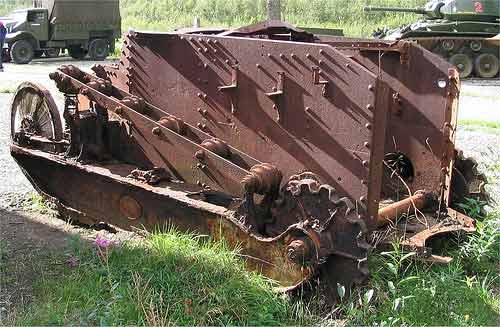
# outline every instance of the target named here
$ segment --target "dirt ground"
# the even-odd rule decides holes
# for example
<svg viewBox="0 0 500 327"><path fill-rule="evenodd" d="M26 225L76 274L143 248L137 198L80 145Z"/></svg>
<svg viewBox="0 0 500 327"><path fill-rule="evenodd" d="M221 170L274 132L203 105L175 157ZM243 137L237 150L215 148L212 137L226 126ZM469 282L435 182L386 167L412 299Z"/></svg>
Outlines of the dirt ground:
<svg viewBox="0 0 500 327"><path fill-rule="evenodd" d="M9 108L12 94L0 92L0 180L0 253L0 325L8 325L16 311L24 309L33 297L33 284L43 275L56 275L69 257L70 245L74 235L79 235L91 243L98 232L110 238L126 239L132 237L130 233L120 231L114 234L109 232L92 230L69 224L50 215L26 209L32 205L26 201L33 189L10 156L8 146L10 141ZM500 81L495 81L468 81L463 84L460 108L460 119L474 119L500 122ZM19 66L9 64L5 65L5 72L0 74L0 90L13 89L22 81L29 80L37 82L48 87L54 95L58 94L53 84L48 78L48 74L62 64L69 63L75 64L88 70L94 62L67 62L65 58L46 61L36 60L31 65ZM479 131L461 131L458 135L458 144L467 155L474 155L480 158L493 149L498 149L500 138L499 134L490 134ZM61 108L62 96L56 95L56 101ZM499 194L498 185L491 189L494 193Z"/></svg>

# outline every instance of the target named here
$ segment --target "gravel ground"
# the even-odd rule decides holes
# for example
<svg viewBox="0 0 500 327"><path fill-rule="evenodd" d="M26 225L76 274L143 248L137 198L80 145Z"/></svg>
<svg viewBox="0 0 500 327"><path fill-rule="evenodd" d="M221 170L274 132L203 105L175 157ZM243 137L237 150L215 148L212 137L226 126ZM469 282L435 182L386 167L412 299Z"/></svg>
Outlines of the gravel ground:
<svg viewBox="0 0 500 327"><path fill-rule="evenodd" d="M45 60L36 60L28 65L24 65L4 64L4 72L0 74L0 179L4 182L0 184L0 208L8 206L11 201L15 200L16 195L22 195L33 190L32 186L24 176L15 162L10 156L8 145L10 141L10 105L13 94L3 92L14 90L20 83L27 80L38 83L49 89L55 100L59 108L63 108L63 96L57 89L54 82L49 79L48 74L52 72L61 65L66 64L73 64L88 71L92 65L97 63L92 61L71 61L66 58L60 58Z"/></svg>

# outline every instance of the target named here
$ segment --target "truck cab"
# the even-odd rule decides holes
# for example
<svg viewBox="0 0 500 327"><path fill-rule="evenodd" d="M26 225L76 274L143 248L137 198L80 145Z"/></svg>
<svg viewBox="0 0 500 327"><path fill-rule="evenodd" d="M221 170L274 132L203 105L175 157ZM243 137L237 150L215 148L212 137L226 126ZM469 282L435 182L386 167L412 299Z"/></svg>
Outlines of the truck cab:
<svg viewBox="0 0 500 327"><path fill-rule="evenodd" d="M8 35L6 41L12 42L22 38L21 34L25 33L30 35L40 41L47 41L49 37L48 9L36 9L23 9L15 11L8 16L12 18L12 22L7 22Z"/></svg>
<svg viewBox="0 0 500 327"><path fill-rule="evenodd" d="M121 36L121 20L118 0L35 0L32 8L15 10L7 17L1 17L7 29L7 34L3 51L7 53L16 64L27 64L34 58L44 56L49 57L58 56L62 49L67 49L70 56L76 59L82 59L87 55L94 60L103 60L114 50L115 40Z"/></svg>
<svg viewBox="0 0 500 327"><path fill-rule="evenodd" d="M37 55L42 43L49 41L49 29L48 10L43 8L32 8L16 10L7 17L6 22L7 33L4 46L9 49L10 55L14 62L22 64L30 62Z"/></svg>

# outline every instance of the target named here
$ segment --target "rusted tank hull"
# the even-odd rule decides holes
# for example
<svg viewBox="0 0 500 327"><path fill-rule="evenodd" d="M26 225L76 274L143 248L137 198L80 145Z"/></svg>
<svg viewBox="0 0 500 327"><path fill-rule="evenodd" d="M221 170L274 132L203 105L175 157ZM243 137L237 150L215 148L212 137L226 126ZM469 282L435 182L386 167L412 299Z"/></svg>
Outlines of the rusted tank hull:
<svg viewBox="0 0 500 327"><path fill-rule="evenodd" d="M72 218L88 224L108 223L127 230L142 229L153 231L167 230L171 228L186 232L192 232L218 240L223 239L232 248L241 249L241 253L247 260L249 268L258 271L279 282L284 289L292 289L306 279L310 278L313 272L287 260L287 246L291 238L304 231L301 226L292 226L280 236L273 238L260 237L253 234L235 218L235 212L225 207L192 198L189 186L172 183L151 186L126 177L130 171L130 165L114 164L94 166L85 166L54 155L35 150L28 150L12 145L11 150L12 155L34 187L42 194L56 201L57 205ZM217 202L216 195L212 201ZM225 199L218 199L223 203Z"/></svg>
<svg viewBox="0 0 500 327"><path fill-rule="evenodd" d="M454 147L459 81L456 70L426 50L407 42L394 43L317 37L284 23L265 22L209 36L197 31L181 33L144 33L131 31L125 38L122 56L118 65L93 67L94 75L67 64L49 75L65 98L64 115L66 131L62 131L57 109L48 91L32 83L22 85L15 95L12 107L12 154L37 189L55 201L61 209L90 224L101 221L125 228L144 228L152 230L168 225L226 240L230 246L239 248L251 267L278 281L284 289L294 289L317 276L330 297L336 297L337 283L349 288L367 278L368 233L378 234L377 220L390 223L399 238L398 224L402 212L416 233L404 245L416 248L422 257L432 258L425 241L434 235L473 228L470 221L454 219L447 209L452 199L457 198L451 183L456 151ZM419 202L416 190L425 190L425 201ZM381 200L392 202L386 209L379 210Z"/></svg>

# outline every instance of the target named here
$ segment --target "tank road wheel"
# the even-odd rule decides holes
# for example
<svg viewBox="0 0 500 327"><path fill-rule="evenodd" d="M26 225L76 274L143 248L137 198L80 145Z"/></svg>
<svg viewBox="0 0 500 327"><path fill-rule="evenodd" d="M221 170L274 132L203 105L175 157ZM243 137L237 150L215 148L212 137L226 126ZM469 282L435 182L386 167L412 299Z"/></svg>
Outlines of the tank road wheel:
<svg viewBox="0 0 500 327"><path fill-rule="evenodd" d="M22 135L33 135L40 136L57 141L61 140L63 136L62 126L58 109L53 99L48 90L34 83L28 82L23 82L16 90L11 107L11 141L18 143L21 141Z"/></svg>
<svg viewBox="0 0 500 327"><path fill-rule="evenodd" d="M89 55L92 60L102 60L106 59L109 54L109 45L106 39L94 39L89 45Z"/></svg>
<svg viewBox="0 0 500 327"><path fill-rule="evenodd" d="M470 46L470 47L472 51L477 52L481 50L482 49L482 45L481 41L471 41Z"/></svg>
<svg viewBox="0 0 500 327"><path fill-rule="evenodd" d="M35 56L35 52L33 47L31 43L27 40L17 40L12 46L10 52L11 57L13 61L17 64L26 64L32 61Z"/></svg>
<svg viewBox="0 0 500 327"><path fill-rule="evenodd" d="M442 48L447 51L452 51L454 49L455 45L454 41L452 40L443 40L442 43Z"/></svg>
<svg viewBox="0 0 500 327"><path fill-rule="evenodd" d="M47 58L54 58L59 57L61 50L60 48L52 48L44 50L44 53Z"/></svg>
<svg viewBox="0 0 500 327"><path fill-rule="evenodd" d="M70 56L74 59L78 60L82 60L86 55L86 52L82 47L78 46L73 46L68 48L68 52Z"/></svg>
<svg viewBox="0 0 500 327"><path fill-rule="evenodd" d="M451 57L450 56L449 62L455 66L458 70L460 74L460 78L466 78L470 76L473 70L473 65L472 60L468 55L462 54L456 54Z"/></svg>
<svg viewBox="0 0 500 327"><path fill-rule="evenodd" d="M493 78L498 74L499 70L499 59L495 55L486 53L478 56L475 61L474 66L475 72L478 77L485 78Z"/></svg>

